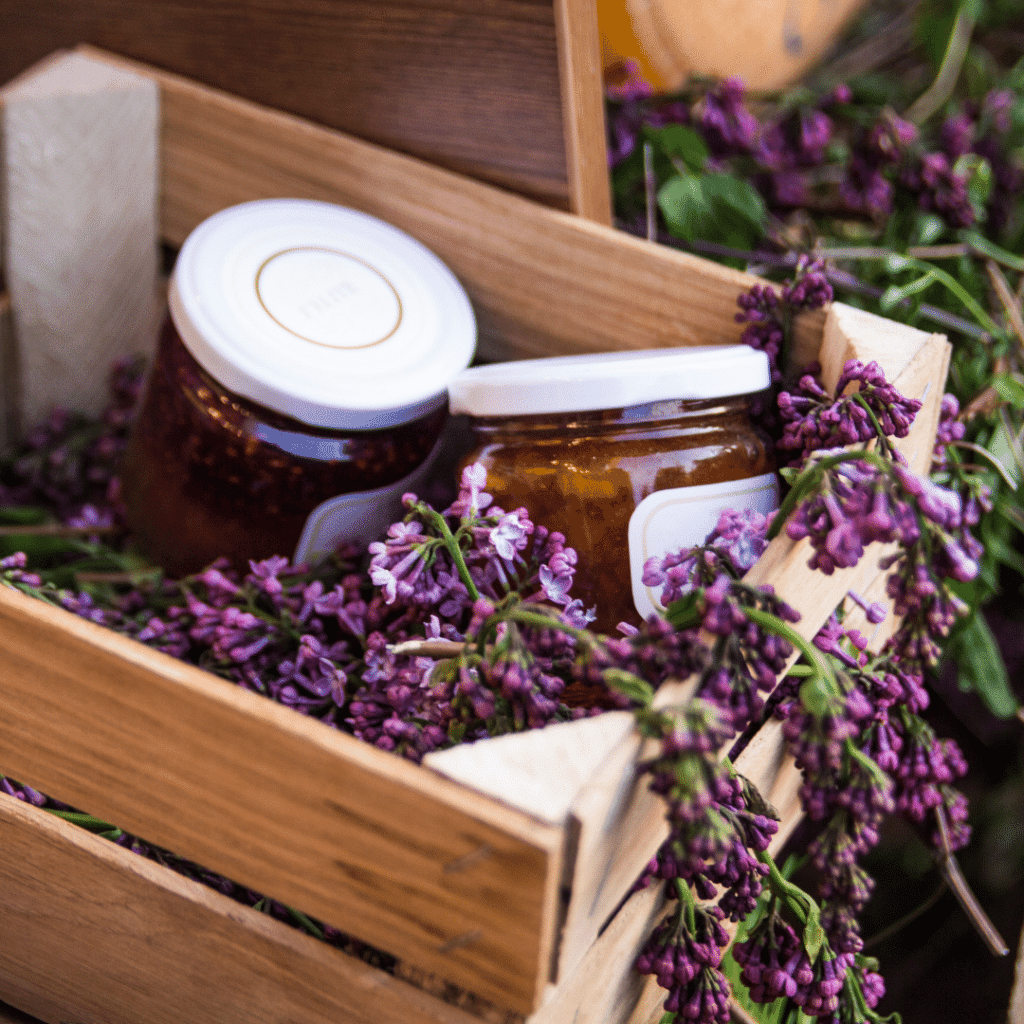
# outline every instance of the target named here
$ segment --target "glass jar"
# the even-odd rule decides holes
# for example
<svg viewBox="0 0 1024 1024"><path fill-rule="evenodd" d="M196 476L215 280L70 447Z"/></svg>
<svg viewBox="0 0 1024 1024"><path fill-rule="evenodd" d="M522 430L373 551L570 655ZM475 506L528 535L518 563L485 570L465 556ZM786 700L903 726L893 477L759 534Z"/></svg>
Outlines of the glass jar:
<svg viewBox="0 0 1024 1024"><path fill-rule="evenodd" d="M744 345L641 351L513 362L470 368L450 385L451 411L470 415L476 444L463 464L480 461L487 469L487 490L505 511L525 506L534 521L563 533L580 558L571 593L597 612L594 629L611 634L621 620L636 625L660 606L657 592L641 582L645 561L704 541L725 508L771 511L777 506L778 486L768 440L750 421L751 398L770 384L767 356Z"/></svg>
<svg viewBox="0 0 1024 1024"><path fill-rule="evenodd" d="M124 507L139 548L175 576L195 572L223 554L237 566L276 554L314 562L345 540L366 542L401 514L400 496L423 479L447 418L447 383L472 360L476 325L468 299L451 272L416 240L372 217L329 204L291 200L272 200L231 207L203 222L182 246L169 286L169 311L131 435L122 473Z"/></svg>

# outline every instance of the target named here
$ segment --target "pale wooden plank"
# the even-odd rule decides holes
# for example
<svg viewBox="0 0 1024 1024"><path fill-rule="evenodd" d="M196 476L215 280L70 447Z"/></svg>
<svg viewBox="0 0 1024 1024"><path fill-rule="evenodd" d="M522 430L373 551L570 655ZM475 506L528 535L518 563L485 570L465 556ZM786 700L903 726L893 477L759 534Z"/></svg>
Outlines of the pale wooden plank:
<svg viewBox="0 0 1024 1024"><path fill-rule="evenodd" d="M545 1003L529 1020L529 1024L623 1024L636 1007L647 985L646 979L635 971L634 966L639 950L665 910L666 902L660 885L651 887L631 896L592 947L571 977L549 992Z"/></svg>
<svg viewBox="0 0 1024 1024"><path fill-rule="evenodd" d="M74 51L57 55L0 89L0 114L4 144L0 178L7 197L3 208L7 283L14 305L18 413L24 425L39 422L54 405L97 414L108 400L105 373L83 374L83 366L108 367L115 359L152 350L156 333L158 91L151 79Z"/></svg>
<svg viewBox="0 0 1024 1024"><path fill-rule="evenodd" d="M603 86L597 13L596 5L590 0L555 0L554 7L564 130L567 177L571 212L609 226L612 222L611 191L607 155Z"/></svg>
<svg viewBox="0 0 1024 1024"><path fill-rule="evenodd" d="M528 200L336 132L139 65L105 56L159 81L163 108L161 229L164 239L178 245L199 222L225 206L253 199L286 196L324 200L355 207L393 223L428 245L454 270L469 293L478 318L481 354L493 359L642 347L737 343L741 329L734 321L737 295L757 281L754 277ZM799 333L818 348L825 315L820 311L800 319Z"/></svg>
<svg viewBox="0 0 1024 1024"><path fill-rule="evenodd" d="M477 1019L418 990L384 972L208 888L11 797L0 794L0 868L5 881L0 901L0 998L46 1021L82 1024L235 1024L285 1020L301 1024L469 1024Z"/></svg>
<svg viewBox="0 0 1024 1024"><path fill-rule="evenodd" d="M562 864L564 830L540 823L430 772L107 630L7 588L0 590L0 771L315 916L369 943L503 1005L526 1013L532 1009L548 976Z"/></svg>
<svg viewBox="0 0 1024 1024"><path fill-rule="evenodd" d="M615 747L633 729L633 716L627 712L610 712L578 721L552 724L543 729L505 735L471 744L467 743L429 754L424 759L424 764L444 775L553 825L563 825L573 802L604 761L607 751Z"/></svg>
<svg viewBox="0 0 1024 1024"><path fill-rule="evenodd" d="M821 357L823 383L828 390L834 391L843 367L848 360L855 358L865 363L877 361L889 380L896 380L920 348L932 335L909 326L839 302L834 302L830 305L825 324Z"/></svg>

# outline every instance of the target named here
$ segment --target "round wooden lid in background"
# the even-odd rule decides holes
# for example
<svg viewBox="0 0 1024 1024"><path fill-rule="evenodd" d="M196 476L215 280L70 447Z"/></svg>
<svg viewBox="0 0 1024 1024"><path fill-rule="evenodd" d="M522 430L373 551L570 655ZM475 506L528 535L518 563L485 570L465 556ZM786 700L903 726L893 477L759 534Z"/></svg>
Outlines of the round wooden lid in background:
<svg viewBox="0 0 1024 1024"><path fill-rule="evenodd" d="M678 89L690 75L739 76L750 90L772 90L792 84L825 53L854 14L865 5L866 0L597 0L603 60L606 69L625 59L635 60L642 75L659 93Z"/></svg>

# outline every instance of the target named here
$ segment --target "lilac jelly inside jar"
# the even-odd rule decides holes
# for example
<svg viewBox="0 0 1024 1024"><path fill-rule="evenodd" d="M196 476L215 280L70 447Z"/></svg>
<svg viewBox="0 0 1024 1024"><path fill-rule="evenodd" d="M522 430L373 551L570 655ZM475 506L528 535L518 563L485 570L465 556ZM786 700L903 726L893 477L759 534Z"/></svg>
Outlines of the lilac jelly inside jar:
<svg viewBox="0 0 1024 1024"><path fill-rule="evenodd" d="M405 233L369 215L327 203L284 199L248 203L222 210L198 226L183 244L169 284L169 311L131 435L122 472L124 507L140 550L175 576L195 572L222 555L243 569L249 560L278 555L315 563L346 539L366 543L401 514L401 494L422 484L447 419L447 384L472 361L477 334L469 299L452 273L433 253Z"/></svg>

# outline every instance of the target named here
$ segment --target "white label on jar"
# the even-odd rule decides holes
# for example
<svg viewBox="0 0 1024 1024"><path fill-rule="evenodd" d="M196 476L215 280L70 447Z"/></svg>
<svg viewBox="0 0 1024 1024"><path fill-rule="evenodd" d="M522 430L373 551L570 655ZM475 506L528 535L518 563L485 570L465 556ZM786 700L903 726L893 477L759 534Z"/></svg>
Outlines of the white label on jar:
<svg viewBox="0 0 1024 1024"><path fill-rule="evenodd" d="M420 494L429 477L437 454L443 442L443 437L421 466L401 480L384 488L341 495L326 501L314 508L308 517L293 557L293 563L315 564L330 556L342 541L352 541L364 547L372 541L381 538L389 525L403 517L402 496L409 492Z"/></svg>
<svg viewBox="0 0 1024 1024"><path fill-rule="evenodd" d="M381 272L363 260L337 250L310 247L288 249L269 257L258 270L255 281L256 292L263 309L280 327L305 340L332 348L354 349L371 347L384 341L396 331L402 319L402 302L394 286Z"/></svg>
<svg viewBox="0 0 1024 1024"><path fill-rule="evenodd" d="M629 558L633 598L637 611L645 619L657 610L664 610L659 600L660 588L647 587L642 581L644 565L648 559L702 544L716 525L721 513L727 509L741 510L746 509L767 513L778 508L778 484L775 474L769 473L755 477L719 483L658 490L642 501L631 516L628 531Z"/></svg>

